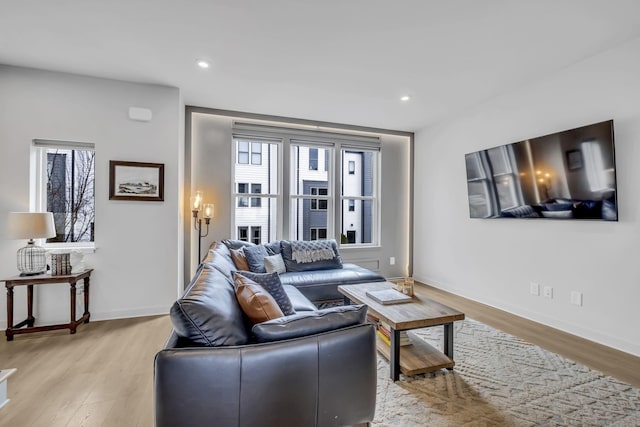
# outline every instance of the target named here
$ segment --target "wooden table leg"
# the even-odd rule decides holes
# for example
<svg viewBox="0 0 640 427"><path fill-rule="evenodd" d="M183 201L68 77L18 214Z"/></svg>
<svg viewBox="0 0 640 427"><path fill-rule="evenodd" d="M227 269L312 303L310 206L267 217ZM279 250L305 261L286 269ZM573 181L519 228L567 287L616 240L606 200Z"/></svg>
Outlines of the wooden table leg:
<svg viewBox="0 0 640 427"><path fill-rule="evenodd" d="M28 327L33 327L35 322L35 319L33 315L33 296L34 294L33 289L33 285L31 284L27 286L27 308L28 314L26 322Z"/></svg>
<svg viewBox="0 0 640 427"><path fill-rule="evenodd" d="M76 317L76 282L70 282L70 333L75 335L76 331L76 323L75 325Z"/></svg>
<svg viewBox="0 0 640 427"><path fill-rule="evenodd" d="M400 331L391 328L390 333L390 358L389 362L390 364L390 377L394 382L399 380L400 368Z"/></svg>
<svg viewBox="0 0 640 427"><path fill-rule="evenodd" d="M86 316L84 323L89 323L90 319L89 304L89 286L90 284L89 277L85 277L87 278L84 278L84 310L83 317Z"/></svg>
<svg viewBox="0 0 640 427"><path fill-rule="evenodd" d="M13 285L6 283L7 295L7 328L5 334L8 342L13 340L12 326L13 328Z"/></svg>

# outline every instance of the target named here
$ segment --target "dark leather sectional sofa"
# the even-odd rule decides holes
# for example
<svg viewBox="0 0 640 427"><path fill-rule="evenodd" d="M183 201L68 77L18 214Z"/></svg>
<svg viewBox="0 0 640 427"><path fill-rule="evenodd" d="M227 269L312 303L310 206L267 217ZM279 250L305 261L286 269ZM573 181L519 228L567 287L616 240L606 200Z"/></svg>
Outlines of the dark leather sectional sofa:
<svg viewBox="0 0 640 427"><path fill-rule="evenodd" d="M318 310L308 297L324 300L339 297L336 290L337 284L381 280L382 276L356 266L341 264L343 268L287 272L279 275L296 313L254 325L250 323L237 302L234 289L233 273L236 269L227 244L214 244L182 297L172 306L171 315L174 328L164 349L156 355L154 386L156 427L208 426L269 427L344 426L365 424L373 419L376 399L376 358L374 325L366 322L366 306L341 306ZM235 242L227 242L232 248Z"/></svg>

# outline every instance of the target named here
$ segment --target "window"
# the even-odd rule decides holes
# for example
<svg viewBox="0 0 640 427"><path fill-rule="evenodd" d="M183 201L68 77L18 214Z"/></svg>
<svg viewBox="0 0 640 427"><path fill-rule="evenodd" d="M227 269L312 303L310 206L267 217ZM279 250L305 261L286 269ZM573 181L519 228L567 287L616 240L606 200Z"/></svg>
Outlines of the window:
<svg viewBox="0 0 640 427"><path fill-rule="evenodd" d="M248 164L249 162L249 145L250 143L246 141L238 141L238 149L237 162L241 164Z"/></svg>
<svg viewBox="0 0 640 427"><path fill-rule="evenodd" d="M279 143L274 141L264 141L255 139L237 138L233 140L236 148L235 152L238 157L234 163L233 174L233 191L232 196L235 200L232 215L232 233L239 233L235 238L239 238L240 228L245 233L247 241L259 240L264 243L277 239L278 214L279 181ZM246 162L242 163L239 158L246 153Z"/></svg>
<svg viewBox="0 0 640 427"><path fill-rule="evenodd" d="M327 199L310 199L311 207L312 210L327 210L328 203ZM315 195L326 196L328 195L328 188L323 188L313 187L310 189L311 195Z"/></svg>
<svg viewBox="0 0 640 427"><path fill-rule="evenodd" d="M244 194L248 193L249 184L245 183L238 183L238 191L236 191L240 194ZM237 200L237 206L240 207L248 207L248 197L238 197Z"/></svg>
<svg viewBox="0 0 640 427"><path fill-rule="evenodd" d="M369 245L379 243L379 138L359 136L351 140L351 135L337 138L333 135L304 133L304 138L289 131L280 134L270 126L263 135L257 125L244 124L238 124L234 132L242 133L242 137L234 136L234 149L232 197L236 199L233 205L231 234L237 234L248 241L264 243L278 239L299 240L319 240L331 238L340 239L342 244ZM259 159L256 153L260 153L261 164L252 164Z"/></svg>
<svg viewBox="0 0 640 427"><path fill-rule="evenodd" d="M311 228L310 231L310 240L326 240L327 238L327 229L325 228Z"/></svg>
<svg viewBox="0 0 640 427"><path fill-rule="evenodd" d="M35 204L36 210L40 212L52 212L56 229L56 236L47 240L47 243L62 243L77 246L93 245L94 240L95 204L95 158L94 145L87 143L75 143L62 141L34 140L33 144L35 151L34 176L36 185Z"/></svg>
<svg viewBox="0 0 640 427"><path fill-rule="evenodd" d="M251 184L251 193L254 194L261 194L262 192L262 185L260 184ZM251 200L251 207L261 207L261 198L257 197L252 197Z"/></svg>
<svg viewBox="0 0 640 427"><path fill-rule="evenodd" d="M261 165L262 163L262 144L258 143L251 143L251 163L254 165Z"/></svg>
<svg viewBox="0 0 640 427"><path fill-rule="evenodd" d="M309 155L309 161L308 166L309 170L318 170L318 149L316 148L310 148L308 149Z"/></svg>
<svg viewBox="0 0 640 427"><path fill-rule="evenodd" d="M261 227L259 226L253 226L255 227L251 227L252 239L252 243L256 244L260 244L261 242Z"/></svg>
<svg viewBox="0 0 640 427"><path fill-rule="evenodd" d="M342 192L341 196L342 218L342 234L347 236L347 243L354 244L371 244L376 242L377 232L378 201L377 190L378 151L359 149L342 149ZM360 173L355 174L356 168ZM356 204L358 208L356 213Z"/></svg>
<svg viewBox="0 0 640 427"><path fill-rule="evenodd" d="M257 143L244 140L237 140L237 164L243 164L262 165L262 143Z"/></svg>
<svg viewBox="0 0 640 427"><path fill-rule="evenodd" d="M237 239L243 241L248 241L248 231L249 227L245 226L241 226L237 227Z"/></svg>
<svg viewBox="0 0 640 427"><path fill-rule="evenodd" d="M328 212L332 209L333 203L330 188L333 181L330 171L318 170L317 165L311 166L307 163L317 159L318 150L333 151L329 146L312 146L309 142L292 143L290 147L290 183L289 208L290 212L289 219L289 239L294 240L312 240L312 229L322 228L327 230L331 230L332 217Z"/></svg>

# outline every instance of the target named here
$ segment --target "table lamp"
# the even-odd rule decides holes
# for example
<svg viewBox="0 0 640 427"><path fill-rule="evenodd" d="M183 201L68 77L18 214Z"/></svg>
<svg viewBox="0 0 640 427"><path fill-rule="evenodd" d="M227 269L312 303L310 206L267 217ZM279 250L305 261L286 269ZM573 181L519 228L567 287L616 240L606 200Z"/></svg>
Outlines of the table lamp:
<svg viewBox="0 0 640 427"><path fill-rule="evenodd" d="M55 237L56 233L53 215L51 212L42 213L20 212L9 212L7 226L7 236L11 239L29 239L27 245L17 251L17 267L23 276L40 274L46 272L46 250L40 246L36 245L34 239Z"/></svg>

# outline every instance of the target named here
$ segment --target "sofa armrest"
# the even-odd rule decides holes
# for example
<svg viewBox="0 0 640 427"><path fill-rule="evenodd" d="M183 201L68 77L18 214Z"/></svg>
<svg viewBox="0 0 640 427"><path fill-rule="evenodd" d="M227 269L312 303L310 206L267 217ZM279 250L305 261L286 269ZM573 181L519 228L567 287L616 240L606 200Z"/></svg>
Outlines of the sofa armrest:
<svg viewBox="0 0 640 427"><path fill-rule="evenodd" d="M154 386L156 427L176 426L229 425L242 427L257 426L340 426L364 423L373 420L375 410L377 369L374 325L362 324L307 337L269 343L232 347L164 349L156 355Z"/></svg>

